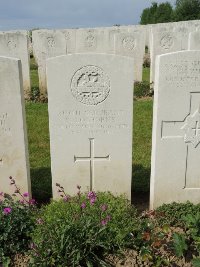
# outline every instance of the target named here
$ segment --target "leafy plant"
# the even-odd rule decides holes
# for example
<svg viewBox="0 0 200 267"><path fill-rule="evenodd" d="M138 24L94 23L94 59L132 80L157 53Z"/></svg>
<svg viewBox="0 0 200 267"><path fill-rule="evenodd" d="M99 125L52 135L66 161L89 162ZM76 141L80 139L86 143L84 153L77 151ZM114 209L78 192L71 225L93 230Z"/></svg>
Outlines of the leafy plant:
<svg viewBox="0 0 200 267"><path fill-rule="evenodd" d="M200 212L200 204L196 205L195 205L188 201L189 202L183 203L176 203L174 202L170 204L164 204L158 208L157 207L156 211L158 215L161 214L157 218L158 223L162 225L164 224L168 224L171 226L185 227L186 226L186 222L185 218L188 214L193 215L194 215Z"/></svg>
<svg viewBox="0 0 200 267"><path fill-rule="evenodd" d="M186 225L188 231L187 232L187 233L192 239L194 241L194 245L198 253L200 253L200 212L195 213L197 214L189 214L185 216L182 217Z"/></svg>
<svg viewBox="0 0 200 267"><path fill-rule="evenodd" d="M150 87L150 83L148 81L144 81L142 82L135 82L134 85L134 96L138 98L149 96L152 96L153 94L153 92L151 88Z"/></svg>
<svg viewBox="0 0 200 267"><path fill-rule="evenodd" d="M180 257L184 255L184 253L187 249L188 247L186 241L186 237L182 234L178 233L174 233L173 236L173 245L176 256Z"/></svg>
<svg viewBox="0 0 200 267"><path fill-rule="evenodd" d="M192 261L193 266L196 267L200 267L200 258L194 258Z"/></svg>
<svg viewBox="0 0 200 267"><path fill-rule="evenodd" d="M32 257L31 262L32 266L96 266L106 266L107 264L103 259L104 254L122 248L131 244L130 232L137 227L136 211L124 197L115 197L109 193L96 193L92 191L87 193L80 193L80 186L77 187L78 189L77 195L73 197L68 196L64 191L63 187L57 184L62 200L58 201L54 201L49 205L42 208L40 216L37 219L37 226L33 234Z"/></svg>
<svg viewBox="0 0 200 267"><path fill-rule="evenodd" d="M11 184L15 186L15 192L14 196L11 196L2 192L0 194L0 262L4 266L8 266L10 262L12 256L18 253L23 253L29 249L28 247L30 243L31 238L30 236L32 231L34 227L34 223L33 216L35 213L36 209L34 204L34 200L29 200L28 193L21 193L18 187L16 186L15 181L11 176L10 178ZM17 200L14 198L16 194L20 196L20 199Z"/></svg>

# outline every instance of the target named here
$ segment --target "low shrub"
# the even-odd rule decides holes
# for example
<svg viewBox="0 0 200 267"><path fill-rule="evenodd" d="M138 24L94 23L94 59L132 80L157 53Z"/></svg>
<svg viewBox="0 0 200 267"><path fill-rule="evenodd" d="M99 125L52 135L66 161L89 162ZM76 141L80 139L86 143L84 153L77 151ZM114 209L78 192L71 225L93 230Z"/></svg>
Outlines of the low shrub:
<svg viewBox="0 0 200 267"><path fill-rule="evenodd" d="M13 178L10 177L11 184L15 185L15 193L13 197L0 191L0 265L7 266L11 261L11 257L17 254L22 254L27 251L28 251L31 238L31 233L34 227L34 220L33 218L36 211L36 208L34 204L34 200L29 200L28 193L21 194L20 190L17 187ZM16 200L15 196L17 193L20 199Z"/></svg>
<svg viewBox="0 0 200 267"><path fill-rule="evenodd" d="M158 208L156 210L157 216L157 220L159 224L164 225L162 224L167 224L171 226L180 227L186 227L186 222L185 217L190 214L191 215L195 215L198 213L200 213L200 204L196 205L192 204L191 202L181 203L176 203L174 202L170 204L164 204Z"/></svg>
<svg viewBox="0 0 200 267"><path fill-rule="evenodd" d="M154 95L153 94L153 90L152 90L149 82L145 81L140 82L136 81L134 84L134 96L137 98L145 97L150 96Z"/></svg>
<svg viewBox="0 0 200 267"><path fill-rule="evenodd" d="M96 193L92 191L87 193L81 193L79 185L77 195L73 197L68 196L60 185L57 185L61 194L63 199L59 201L52 201L50 205L43 207L40 215L37 219L37 226L33 234L32 254L31 265L35 266L109 266L104 260L104 254L121 249L131 244L131 232L139 226L136 217L136 211L123 196L116 197L109 193Z"/></svg>

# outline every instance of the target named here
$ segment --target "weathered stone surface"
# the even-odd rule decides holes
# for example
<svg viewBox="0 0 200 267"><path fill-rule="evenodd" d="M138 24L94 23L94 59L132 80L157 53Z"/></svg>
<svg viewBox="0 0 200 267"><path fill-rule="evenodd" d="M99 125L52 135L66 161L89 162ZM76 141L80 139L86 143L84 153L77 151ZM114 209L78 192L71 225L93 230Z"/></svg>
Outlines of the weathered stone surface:
<svg viewBox="0 0 200 267"><path fill-rule="evenodd" d="M136 31L137 32L127 33L119 33L115 35L115 53L118 55L133 57L134 59L134 79L137 81L142 81L143 63L143 59L145 52L145 40L146 38L144 30L140 32Z"/></svg>
<svg viewBox="0 0 200 267"><path fill-rule="evenodd" d="M189 50L200 50L200 31L198 30L199 31L192 32L190 33L189 38Z"/></svg>
<svg viewBox="0 0 200 267"><path fill-rule="evenodd" d="M153 125L152 157L151 172L151 188L150 207L155 208L164 203L169 203L174 201L179 202L184 202L188 200L194 203L200 203L200 170L199 166L200 158L200 77L200 51L184 51L180 52L165 55L161 55L157 58L156 71L154 106Z"/></svg>
<svg viewBox="0 0 200 267"><path fill-rule="evenodd" d="M76 184L81 185L83 190L87 190L110 191L116 194L125 193L129 199L131 195L132 137L133 72L133 59L131 58L113 55L97 54L77 54L57 57L47 60L47 72L49 107L49 118L50 134L53 193L54 198L58 197L57 189L54 184L59 183L65 188L67 193L72 194L76 193Z"/></svg>
<svg viewBox="0 0 200 267"><path fill-rule="evenodd" d="M178 32L168 31L160 31L162 32L152 30L151 49L150 53L151 59L151 61L150 82L154 82L155 68L155 60L157 55L159 55L173 52L180 51L186 49L182 44L185 43L189 44L188 43L188 36L183 37L182 33Z"/></svg>
<svg viewBox="0 0 200 267"><path fill-rule="evenodd" d="M76 47L76 29L64 29L60 31L64 34L66 42L66 54L70 54L75 53Z"/></svg>
<svg viewBox="0 0 200 267"><path fill-rule="evenodd" d="M30 74L29 53L28 46L29 44L28 35L27 31L13 31L9 32L0 32L0 56L2 56L18 58L21 60L22 64L23 83L24 93L25 98L27 99L29 98L31 93L30 78Z"/></svg>
<svg viewBox="0 0 200 267"><path fill-rule="evenodd" d="M14 193L14 187L10 185L9 177L12 176L16 180L16 184L20 187L22 193L27 192L31 193L31 189L29 171L29 164L27 146L26 123L25 118L24 105L21 64L20 60L11 58L0 57L0 125L0 192L4 192L12 194Z"/></svg>
<svg viewBox="0 0 200 267"><path fill-rule="evenodd" d="M33 51L36 61L38 65L39 85L40 90L41 98L46 98L47 96L46 73L46 59L60 55L65 55L67 50L66 43L66 37L63 33L63 32L55 30L36 30L32 32L33 47Z"/></svg>

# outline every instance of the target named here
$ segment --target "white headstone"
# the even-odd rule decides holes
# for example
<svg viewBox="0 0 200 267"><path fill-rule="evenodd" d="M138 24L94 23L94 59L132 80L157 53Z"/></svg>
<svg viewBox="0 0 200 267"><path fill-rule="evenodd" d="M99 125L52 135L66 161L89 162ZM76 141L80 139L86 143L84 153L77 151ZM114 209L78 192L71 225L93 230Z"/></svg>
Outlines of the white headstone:
<svg viewBox="0 0 200 267"><path fill-rule="evenodd" d="M41 98L46 98L47 96L46 73L46 59L60 55L65 55L67 50L66 43L66 37L61 31L51 30L36 30L32 32L33 47L34 55L36 59L36 61L38 65L39 85Z"/></svg>
<svg viewBox="0 0 200 267"><path fill-rule="evenodd" d="M79 53L86 53L91 52L100 53L104 53L105 51L105 42L104 31L101 29L93 28L95 29L78 29L76 32L76 52Z"/></svg>
<svg viewBox="0 0 200 267"><path fill-rule="evenodd" d="M151 57L151 65L150 78L150 82L154 82L155 68L155 60L157 55L159 55L174 52L183 50L182 48L182 44L184 41L183 35L179 32L166 31L162 32L163 31L160 32L152 30ZM188 37L185 38L185 43L188 43Z"/></svg>
<svg viewBox="0 0 200 267"><path fill-rule="evenodd" d="M177 202L185 202L188 200L194 203L200 203L200 170L199 166L200 158L200 77L200 51L183 51L181 52L173 53L166 55L160 55L157 59L156 65L154 106L153 125L152 157L151 172L151 182L150 205L151 209L159 206L164 203Z"/></svg>
<svg viewBox="0 0 200 267"><path fill-rule="evenodd" d="M140 32L124 33L120 33L115 35L115 53L118 55L133 57L134 59L134 79L137 81L142 81L143 65L143 59L145 52L145 33L146 32L142 31Z"/></svg>
<svg viewBox="0 0 200 267"><path fill-rule="evenodd" d="M20 188L22 193L27 192L31 193L31 189L29 171L29 164L27 146L26 123L25 119L24 102L23 94L22 73L21 64L20 60L11 58L0 57L0 192L14 194L14 187L10 185L9 177L12 176L16 181L17 186Z"/></svg>
<svg viewBox="0 0 200 267"><path fill-rule="evenodd" d="M70 54L75 53L76 47L76 29L65 29L60 31L64 34L66 42L66 54Z"/></svg>
<svg viewBox="0 0 200 267"><path fill-rule="evenodd" d="M77 184L81 185L83 190L110 191L116 194L125 193L130 200L131 195L132 139L132 115L133 93L133 59L131 58L113 55L97 54L76 54L52 58L47 61L47 68L49 119L51 152L51 159L53 190L53 194L54 198L58 197L57 190L55 184L60 183L69 194L74 194L76 189Z"/></svg>
<svg viewBox="0 0 200 267"><path fill-rule="evenodd" d="M22 64L23 82L24 94L25 98L29 100L31 92L30 79L30 74L29 53L29 47L28 32L26 31L17 31L15 32L0 32L0 56L12 57L21 59Z"/></svg>

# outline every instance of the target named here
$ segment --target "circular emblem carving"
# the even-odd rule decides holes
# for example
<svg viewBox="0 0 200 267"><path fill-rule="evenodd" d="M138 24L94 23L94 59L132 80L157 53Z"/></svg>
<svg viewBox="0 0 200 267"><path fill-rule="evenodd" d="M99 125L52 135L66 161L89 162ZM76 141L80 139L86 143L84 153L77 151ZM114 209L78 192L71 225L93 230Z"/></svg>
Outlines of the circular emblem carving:
<svg viewBox="0 0 200 267"><path fill-rule="evenodd" d="M173 36L169 34L164 35L161 39L160 42L161 47L166 50L170 49L173 45L174 41L173 40Z"/></svg>
<svg viewBox="0 0 200 267"><path fill-rule="evenodd" d="M48 46L51 48L55 47L55 41L53 37L48 37L47 40Z"/></svg>
<svg viewBox="0 0 200 267"><path fill-rule="evenodd" d="M106 73L100 68L96 66L88 65L90 66L85 66L78 70L74 75L71 82L71 90L72 94L75 98L75 99L84 104L89 105L96 105L102 102L108 97L110 90L110 80Z"/></svg>
<svg viewBox="0 0 200 267"><path fill-rule="evenodd" d="M94 36L92 35L88 35L85 39L85 46L89 48L94 47L96 43L96 40Z"/></svg>
<svg viewBox="0 0 200 267"><path fill-rule="evenodd" d="M125 37L122 42L124 48L128 50L132 50L135 48L136 42L135 44L135 39L132 37Z"/></svg>

